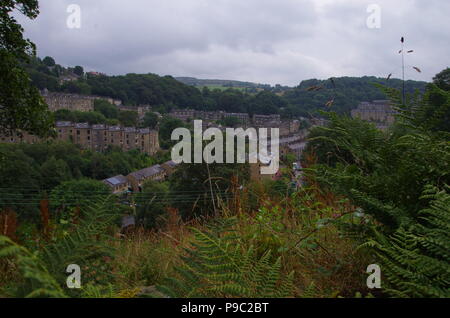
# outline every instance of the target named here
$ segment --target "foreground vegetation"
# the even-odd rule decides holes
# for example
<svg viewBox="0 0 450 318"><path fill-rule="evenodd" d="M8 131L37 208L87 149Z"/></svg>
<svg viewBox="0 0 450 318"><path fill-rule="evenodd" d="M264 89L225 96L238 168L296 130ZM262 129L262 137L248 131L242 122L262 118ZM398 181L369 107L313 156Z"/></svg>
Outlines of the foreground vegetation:
<svg viewBox="0 0 450 318"><path fill-rule="evenodd" d="M328 297L449 297L450 268L449 264L450 148L448 123L434 112L449 112L449 92L431 84L425 95L410 101L407 106L400 103L398 123L388 132L377 131L371 124L330 114L331 123L328 127L314 128L309 148L303 159L304 172L303 187L296 189L287 182L246 183L242 189L234 176L220 186L231 195L225 197L215 190L215 205L205 205L195 214L186 213L198 203L186 200L177 206L172 200L147 201L148 213L160 212L158 221L121 235L117 226L118 213L108 198L103 198L103 202L93 199L77 213L68 214L63 224L51 222L33 236L33 243L23 246L5 237L1 239L2 293L6 296L113 297ZM69 263L82 266L82 289L67 289L65 268ZM382 289L368 290L366 267L371 264L378 264L382 271ZM178 183L183 187L183 176L196 171L194 167L186 166L179 171ZM156 190L149 184L149 193L162 193L163 189Z"/></svg>

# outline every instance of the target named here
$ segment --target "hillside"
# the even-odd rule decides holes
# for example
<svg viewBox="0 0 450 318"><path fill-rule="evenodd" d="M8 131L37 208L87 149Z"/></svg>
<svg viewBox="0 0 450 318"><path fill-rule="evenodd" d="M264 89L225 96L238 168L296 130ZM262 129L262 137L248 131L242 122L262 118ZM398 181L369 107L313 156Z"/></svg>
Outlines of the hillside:
<svg viewBox="0 0 450 318"><path fill-rule="evenodd" d="M303 81L295 88L284 93L283 97L289 105L290 111L294 114L300 114L315 113L318 109L325 110L329 108L325 106L328 101L334 101L331 108L338 113L348 113L358 105L361 101L370 101L382 99L386 99L387 97L378 86L381 85L399 90L402 90L402 81L398 79L393 79L387 80L383 78L364 76L366 77L340 77L329 80L323 80L311 79ZM412 94L417 90L424 92L427 82L411 81L405 81L405 89L408 94Z"/></svg>
<svg viewBox="0 0 450 318"><path fill-rule="evenodd" d="M194 86L200 88L204 87L213 88L226 89L230 88L243 89L255 90L256 89L271 89L271 85L267 84L264 84L248 82L232 80L210 79L200 79L192 77L175 77L175 79L187 85Z"/></svg>
<svg viewBox="0 0 450 318"><path fill-rule="evenodd" d="M59 91L82 94L91 94L119 99L126 105L138 105L142 104L151 105L161 113L165 113L175 108L189 108L212 111L217 110L264 114L278 113L287 118L317 114L319 110L331 110L344 114L357 107L360 102L386 98L385 94L375 84L384 85L391 88L401 89L402 81L398 79L386 79L374 77L342 77L331 80L321 80L313 79L302 81L295 89L278 85L273 87L269 85L227 80L198 79L189 77L176 78L169 76L161 76L154 74L130 74L115 76L89 73L85 74L81 65L74 68L64 68L54 62L52 58L47 57L42 60L38 58L33 60L26 68L34 84L40 89L47 88L52 91ZM423 92L426 82L406 81L406 93L413 93L417 90ZM329 109L325 104L330 101L334 101Z"/></svg>

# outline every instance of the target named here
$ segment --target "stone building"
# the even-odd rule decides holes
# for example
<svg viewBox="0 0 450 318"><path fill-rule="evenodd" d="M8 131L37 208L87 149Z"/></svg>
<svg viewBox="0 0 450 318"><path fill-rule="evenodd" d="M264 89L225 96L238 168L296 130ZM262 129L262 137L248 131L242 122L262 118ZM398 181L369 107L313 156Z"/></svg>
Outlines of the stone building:
<svg viewBox="0 0 450 318"><path fill-rule="evenodd" d="M224 113L224 118L237 118L244 127L246 127L249 125L250 121L249 115L246 113Z"/></svg>
<svg viewBox="0 0 450 318"><path fill-rule="evenodd" d="M300 131L300 121L298 120L282 120L280 126L280 136L287 136L292 135Z"/></svg>
<svg viewBox="0 0 450 318"><path fill-rule="evenodd" d="M89 96L75 94L71 94L51 92L44 90L42 94L45 101L49 106L49 110L54 112L58 110L65 109L73 111L79 111L88 112L94 110L94 101L96 98Z"/></svg>
<svg viewBox="0 0 450 318"><path fill-rule="evenodd" d="M253 118L253 126L256 128L279 128L281 124L281 116L277 114L272 114L274 115L254 115Z"/></svg>
<svg viewBox="0 0 450 318"><path fill-rule="evenodd" d="M137 149L149 155L153 155L160 150L158 131L149 129L141 129L116 126L98 125L90 125L86 123L75 123L64 121L58 121L56 125L57 140L65 141L80 145L83 149L87 149L95 151L103 151L109 146L115 146L120 148L125 151ZM16 133L11 136L0 136L0 142L7 143L34 143L43 141L39 138L27 133Z"/></svg>
<svg viewBox="0 0 450 318"><path fill-rule="evenodd" d="M122 175L118 175L118 176L113 177L103 180L102 182L109 186L114 194L119 194L126 193L129 189L131 187L131 183L130 182L126 177Z"/></svg>
<svg viewBox="0 0 450 318"><path fill-rule="evenodd" d="M185 122L187 122L191 120L196 119L196 110L186 109L184 110L174 110L169 114L173 117L181 120Z"/></svg>
<svg viewBox="0 0 450 318"><path fill-rule="evenodd" d="M160 165L157 165L130 173L127 178L131 185L133 189L133 191L137 192L141 191L143 186L146 181L151 180L156 181L160 181L164 180L165 176L166 176L165 171Z"/></svg>
<svg viewBox="0 0 450 318"><path fill-rule="evenodd" d="M224 117L224 112L220 111L196 111L195 114L195 119L201 119L205 121L218 121L223 119Z"/></svg>
<svg viewBox="0 0 450 318"><path fill-rule="evenodd" d="M384 129L393 124L395 120L396 111L392 107L392 103L388 100L375 100L372 102L361 102L358 106L358 108L351 111L351 116L354 118L359 118L363 120L372 122L376 124L378 128Z"/></svg>
<svg viewBox="0 0 450 318"><path fill-rule="evenodd" d="M175 170L179 164L175 163L175 162L171 160L162 164L161 166L165 171L166 176L170 176Z"/></svg>
<svg viewBox="0 0 450 318"><path fill-rule="evenodd" d="M74 111L79 111L88 112L94 110L94 100L105 100L114 105L118 106L122 104L122 101L107 97L85 95L64 93L54 92L50 92L46 89L41 92L42 96L49 107L49 110L54 112L63 109Z"/></svg>

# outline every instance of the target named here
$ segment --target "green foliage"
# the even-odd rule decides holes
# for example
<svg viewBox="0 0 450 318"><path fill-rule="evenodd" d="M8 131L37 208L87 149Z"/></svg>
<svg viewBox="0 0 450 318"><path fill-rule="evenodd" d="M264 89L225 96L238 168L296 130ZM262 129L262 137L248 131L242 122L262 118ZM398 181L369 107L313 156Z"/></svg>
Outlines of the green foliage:
<svg viewBox="0 0 450 318"><path fill-rule="evenodd" d="M319 180L336 192L352 199L354 203L384 225L386 230L395 230L399 225L417 221L418 213L421 209L425 208L427 203L420 200L424 186L428 184L439 186L450 183L450 170L448 166L450 159L450 144L434 135L418 133L411 133L407 135L377 132L369 126L364 130L357 120L352 124L350 120L332 117L333 124L324 131L332 133L334 139L324 136L320 139L324 141L322 147L336 147L337 151L331 150L331 154L338 162L333 166L322 164L316 167L319 174ZM324 158L318 161L323 162Z"/></svg>
<svg viewBox="0 0 450 318"><path fill-rule="evenodd" d="M314 127L310 132L308 139L308 144L304 154L313 152L316 156L318 163L334 166L339 162L343 162L349 164L353 164L357 161L363 164L370 159L364 157L371 154L365 150L378 147L384 143L384 137L382 132L376 129L374 125L368 122L357 119L352 119L348 117L339 117L334 113L327 113L332 122L326 127Z"/></svg>
<svg viewBox="0 0 450 318"><path fill-rule="evenodd" d="M169 160L166 156L161 156L152 158L147 155L136 150L126 152L114 147L109 148L105 153L100 153L84 150L78 146L70 143L55 141L56 142L29 144L0 144L0 177L2 181L0 201L0 206L9 206L17 211L22 215L27 214L32 214L42 197L38 192L49 191L63 182L74 179L87 178L102 180L120 174L126 175L135 170L142 169L151 165ZM35 202L35 208L30 204Z"/></svg>
<svg viewBox="0 0 450 318"><path fill-rule="evenodd" d="M369 125L363 125L360 121L343 118L330 114L331 124L328 128L316 129L315 141L319 150L319 164L308 172L315 174L322 185L331 189L336 193L351 199L352 204L358 207L357 213L364 216L359 223L347 223L341 224L346 232L366 243L361 245L374 251L387 281L387 292L394 296L409 297L449 297L449 223L449 193L436 189L448 189L450 182L450 146L445 119L448 101L447 93L431 84L422 97L417 95L411 98L403 105L398 101L399 93L391 90L389 92L399 109L398 122L392 129L386 132L378 132ZM333 164L326 160L333 157Z"/></svg>
<svg viewBox="0 0 450 318"><path fill-rule="evenodd" d="M397 101L399 110L404 123L409 126L419 128L425 131L438 132L442 132L447 133L447 139L450 132L450 91L442 89L433 84L429 84L423 96L416 96L409 105L402 105Z"/></svg>
<svg viewBox="0 0 450 318"><path fill-rule="evenodd" d="M102 285L106 285L112 280L112 272L111 261L115 254L115 249L111 243L114 239L111 232L111 228L117 221L119 215L112 210L110 203L107 199L99 200L91 199L89 206L83 207L81 215L74 224L69 225L63 232L58 233L53 243L45 247L42 252L41 257L50 273L54 276L57 281L64 284L67 277L65 270L68 265L72 264L76 264L80 266L82 275L82 284L86 286L90 284ZM80 296L78 291L70 291L71 296Z"/></svg>
<svg viewBox="0 0 450 318"><path fill-rule="evenodd" d="M433 79L434 84L436 84L440 89L448 91L450 90L450 68L446 68L446 69L437 74Z"/></svg>
<svg viewBox="0 0 450 318"><path fill-rule="evenodd" d="M107 185L100 181L87 179L82 179L80 180L75 180L64 182L52 190L49 198L52 206L68 209L77 207L83 209L89 207L93 201L103 200L111 195L111 190Z"/></svg>
<svg viewBox="0 0 450 318"><path fill-rule="evenodd" d="M96 112L100 112L105 118L112 119L117 119L119 114L119 110L118 110L117 106L110 104L108 101L104 100L95 100L94 103L94 109Z"/></svg>
<svg viewBox="0 0 450 318"><path fill-rule="evenodd" d="M158 123L159 120L158 115L152 112L147 112L144 116L142 125L143 127L148 128L154 129L157 127Z"/></svg>
<svg viewBox="0 0 450 318"><path fill-rule="evenodd" d="M441 191L429 185L426 190L422 199L431 200L429 207L420 211L421 223L417 223L410 226L401 226L392 235L386 236L378 232L366 245L374 249L378 258L388 286L385 290L394 297L439 297L446 298L450 297L450 195L447 191Z"/></svg>
<svg viewBox="0 0 450 318"><path fill-rule="evenodd" d="M127 127L137 127L138 125L138 113L134 111L120 111L118 117L119 122L124 126Z"/></svg>
<svg viewBox="0 0 450 318"><path fill-rule="evenodd" d="M75 74L79 76L83 76L84 74L84 70L82 66L75 66L74 68L74 72L73 70L74 74Z"/></svg>
<svg viewBox="0 0 450 318"><path fill-rule="evenodd" d="M176 141L171 141L171 136L174 129L179 128L187 127L187 125L182 121L178 119L168 116L163 118L160 124L159 131L159 138L160 144L163 149L170 149L174 144L175 146Z"/></svg>
<svg viewBox="0 0 450 318"><path fill-rule="evenodd" d="M226 201L230 196L230 187L233 176L237 176L240 183L243 184L249 180L250 177L249 164L225 164L214 163L209 165L205 163L199 164L187 164L183 163L178 166L176 170L169 178L171 192L178 193L176 200L172 200L172 206L178 208L184 219L189 219L198 216L214 215L213 214L221 201ZM186 189L193 189L187 192Z"/></svg>
<svg viewBox="0 0 450 318"><path fill-rule="evenodd" d="M384 84L392 88L401 88L402 82L397 79L388 80L374 77L363 77L359 78L343 77L334 79L334 84L330 81L308 80L301 82L296 88L247 83L242 84L236 83L231 84L224 80L222 85L207 86L195 84L200 80L184 78L180 81L168 76L163 77L153 74L129 74L122 76L90 76L58 85L59 77L63 75L73 75L74 69L65 69L58 65L50 68L36 58L26 65L28 71L35 85L41 89L46 88L52 90L83 94L93 94L106 97L111 97L122 100L125 105L152 105L155 111L166 114L175 108L182 109L189 108L199 110L237 112L255 114L279 114L285 118L292 118L300 116L308 117L312 114L317 115L319 110L328 110L325 104L334 98L333 110L341 114L347 114L362 101L385 99L387 94L377 89L375 84ZM426 83L422 82L406 81L406 92L411 93L416 90L423 91ZM311 86L321 87L321 90L308 90Z"/></svg>
<svg viewBox="0 0 450 318"><path fill-rule="evenodd" d="M54 64L56 64L54 59L51 57L47 56L42 60L44 61L42 61L45 65L51 67L56 65Z"/></svg>
<svg viewBox="0 0 450 318"><path fill-rule="evenodd" d="M16 9L30 19L35 19L39 13L38 8L38 4L36 0L11 0L13 1L2 2L2 10L0 16L0 105L2 105L0 112L0 134L7 134L12 131L23 130L39 136L45 136L50 134L51 127L53 123L53 118L37 89L31 86L29 76L20 65L20 61L26 61L35 54L35 47L33 43L23 38L23 28L18 24L16 19L12 16L12 12Z"/></svg>
<svg viewBox="0 0 450 318"><path fill-rule="evenodd" d="M65 270L69 264L78 264L81 269L81 281L88 289L88 285L107 286L112 271L110 259L114 256L114 249L111 244L113 239L109 228L115 223L116 215L111 214L105 201L99 203L91 202L91 207L84 210L83 217L62 232L54 233L52 241L48 243L40 250L32 252L4 237L0 237L0 257L7 257L15 263L22 275L21 280L6 288L7 294L13 297L82 297L84 290L66 290L66 280L68 275Z"/></svg>
<svg viewBox="0 0 450 318"><path fill-rule="evenodd" d="M302 81L299 86L285 93L284 97L289 105L284 112L286 116L300 116L309 117L309 114L318 114L318 111L330 110L325 106L328 101L334 99L332 110L340 114L349 114L351 110L357 107L360 102L367 101L386 99L388 95L379 89L376 84L381 84L391 88L398 89L402 88L402 81L398 79L392 79L388 80L381 78L363 76L359 78L355 77L345 77L333 78L333 83L329 80L318 80L314 79ZM413 93L417 90L421 91L425 90L426 82L405 81L405 89L407 93ZM317 91L307 89L314 86L323 88Z"/></svg>
<svg viewBox="0 0 450 318"><path fill-rule="evenodd" d="M158 287L159 291L171 297L203 298L208 297L226 297L271 298L292 296L293 288L292 282L293 272L284 278L281 273L281 258L272 263L270 252L265 253L261 258L257 257L253 247L246 248L232 230L233 219L220 221L208 231L204 232L194 229L195 239L191 248L185 250L186 256L182 257L183 263L180 267L176 268L179 278L174 277L167 279L166 284Z"/></svg>
<svg viewBox="0 0 450 318"><path fill-rule="evenodd" d="M161 219L165 212L170 198L168 184L150 180L144 183L142 192L136 195L135 200L137 207L137 216L136 220L138 224L147 228L151 228L155 227L161 223Z"/></svg>
<svg viewBox="0 0 450 318"><path fill-rule="evenodd" d="M13 296L20 297L45 297L64 298L66 296L59 284L49 272L42 261L39 257L37 252L32 252L25 248L15 243L8 238L0 235L0 258L9 258L14 257L21 274L26 281L28 288L20 287L15 289Z"/></svg>
<svg viewBox="0 0 450 318"><path fill-rule="evenodd" d="M49 157L44 163L41 167L41 175L43 179L41 182L42 186L46 189L51 189L55 187L62 182L70 180L72 177L70 169L68 165L64 160L60 159L59 160L54 157Z"/></svg>

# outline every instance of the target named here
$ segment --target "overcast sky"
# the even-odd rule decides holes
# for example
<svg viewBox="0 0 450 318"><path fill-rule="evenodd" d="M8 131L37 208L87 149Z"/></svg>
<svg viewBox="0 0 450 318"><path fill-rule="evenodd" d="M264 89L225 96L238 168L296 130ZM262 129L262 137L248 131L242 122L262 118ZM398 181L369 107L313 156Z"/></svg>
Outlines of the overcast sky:
<svg viewBox="0 0 450 318"><path fill-rule="evenodd" d="M406 75L408 79L429 81L436 73L449 66L450 46L449 36L450 26L450 0L228 0L40 0L40 17L32 21L20 18L28 37L37 44L39 56L51 55L60 64L66 66L83 65L87 71L93 70L110 74L143 73L204 78L231 79L273 84L296 85L302 80L312 78L324 79L334 76L359 76L368 75L401 77L400 38L406 36L406 49L413 49L414 53L408 55L406 62ZM81 9L81 28L69 28L66 23L70 15L67 11L69 4L78 4ZM367 27L367 20L371 14L366 11L370 4L378 4L381 9L381 28L371 28ZM417 73L411 66L418 66L423 72Z"/></svg>

